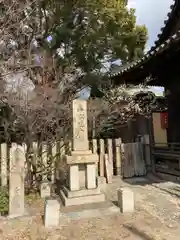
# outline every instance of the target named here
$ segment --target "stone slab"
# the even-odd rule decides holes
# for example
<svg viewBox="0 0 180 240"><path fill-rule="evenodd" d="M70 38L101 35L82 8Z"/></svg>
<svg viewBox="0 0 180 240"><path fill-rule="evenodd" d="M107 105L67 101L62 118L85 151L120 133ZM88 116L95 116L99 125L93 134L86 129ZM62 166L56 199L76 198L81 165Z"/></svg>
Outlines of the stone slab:
<svg viewBox="0 0 180 240"><path fill-rule="evenodd" d="M106 178L104 177L99 176L97 179L97 185L100 189L100 190L104 191L106 188L106 184L107 186L106 182Z"/></svg>
<svg viewBox="0 0 180 240"><path fill-rule="evenodd" d="M95 195L87 196L77 197L71 198L67 198L64 193L63 190L60 190L60 196L62 201L65 206L70 206L81 205L90 203L103 202L105 201L105 195L103 193Z"/></svg>
<svg viewBox="0 0 180 240"><path fill-rule="evenodd" d="M26 158L25 157L25 151L24 147L20 146L15 143L12 143L12 146L10 150L10 164L9 169L10 167L9 180L9 215L13 217L17 217L25 215L24 214L25 209L24 206L24 186L25 170L24 166Z"/></svg>
<svg viewBox="0 0 180 240"><path fill-rule="evenodd" d="M97 169L97 165L94 163L90 163L86 165L86 185L87 189L94 189L98 186L97 185L96 179L97 179L96 175Z"/></svg>
<svg viewBox="0 0 180 240"><path fill-rule="evenodd" d="M79 190L80 186L79 175L79 167L76 163L76 165L70 165L68 171L69 183L69 187L71 191L75 191Z"/></svg>
<svg viewBox="0 0 180 240"><path fill-rule="evenodd" d="M63 215L73 220L87 219L90 218L101 218L106 216L113 215L119 213L119 208L115 206L109 206L109 207L94 209L89 209L81 211L72 212L68 212L64 214Z"/></svg>
<svg viewBox="0 0 180 240"><path fill-rule="evenodd" d="M118 204L120 208L120 211L123 213L130 213L134 212L134 194L132 190L126 187L122 188L121 188L117 190L118 198Z"/></svg>
<svg viewBox="0 0 180 240"><path fill-rule="evenodd" d="M44 216L44 223L45 227L57 227L59 225L60 221L60 204L58 200L54 199L46 199L45 203Z"/></svg>
<svg viewBox="0 0 180 240"><path fill-rule="evenodd" d="M77 155L88 155L92 154L92 151L90 150L84 150L82 151L71 151L71 154L72 156Z"/></svg>
<svg viewBox="0 0 180 240"><path fill-rule="evenodd" d="M88 150L89 148L88 133L87 124L87 102L86 100L76 99L74 100L73 101L73 149L78 151L79 150Z"/></svg>
<svg viewBox="0 0 180 240"><path fill-rule="evenodd" d="M50 182L46 181L44 182L42 182L40 186L40 194L41 198L51 197L49 196L51 196L52 184Z"/></svg>
<svg viewBox="0 0 180 240"><path fill-rule="evenodd" d="M88 189L84 189L77 191L71 191L64 186L63 189L64 192L67 198L73 198L87 196L97 195L100 194L100 188L93 189L89 189L88 191Z"/></svg>
<svg viewBox="0 0 180 240"><path fill-rule="evenodd" d="M81 155L74 155L70 156L66 155L66 163L70 165L80 164L87 163L94 163L99 161L99 158L97 154L85 154Z"/></svg>

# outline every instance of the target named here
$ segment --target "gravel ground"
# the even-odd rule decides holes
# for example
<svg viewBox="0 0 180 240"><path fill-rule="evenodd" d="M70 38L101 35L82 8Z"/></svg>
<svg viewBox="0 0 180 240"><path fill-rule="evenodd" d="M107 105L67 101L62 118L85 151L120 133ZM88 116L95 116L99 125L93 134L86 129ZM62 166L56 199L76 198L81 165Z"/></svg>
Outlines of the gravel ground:
<svg viewBox="0 0 180 240"><path fill-rule="evenodd" d="M129 186L133 191L135 195L135 204L136 210L134 214L121 215L119 212L112 215L105 214L98 217L75 220L67 219L62 219L60 226L56 229L45 229L43 226L42 214L43 216L43 201L37 197L32 196L27 199L27 203L33 209L32 213L36 212L37 216L30 216L19 219L5 220L0 220L0 240L20 240L24 239L33 240L79 240L83 239L90 240L119 240L123 239L130 240L179 240L180 228L180 189L179 185L169 182L155 182L157 183L148 182L147 179L134 179L130 181L123 182L116 178L113 183L108 185L106 193L107 198L115 204L117 203L117 189L121 186Z"/></svg>

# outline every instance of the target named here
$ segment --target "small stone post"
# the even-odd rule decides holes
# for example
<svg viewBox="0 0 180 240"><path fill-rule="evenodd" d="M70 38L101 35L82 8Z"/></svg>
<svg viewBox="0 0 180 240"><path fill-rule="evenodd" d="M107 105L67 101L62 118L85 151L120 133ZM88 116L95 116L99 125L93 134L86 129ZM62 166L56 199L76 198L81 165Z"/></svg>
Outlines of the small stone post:
<svg viewBox="0 0 180 240"><path fill-rule="evenodd" d="M10 166L9 185L9 213L10 217L15 217L24 215L24 173L25 155L25 151L23 147L13 143L11 148L10 151Z"/></svg>
<svg viewBox="0 0 180 240"><path fill-rule="evenodd" d="M57 143L55 142L52 147L52 156L51 171L51 182L54 183L55 183L56 173L55 168L56 170L57 160Z"/></svg>
<svg viewBox="0 0 180 240"><path fill-rule="evenodd" d="M47 176L48 164L47 166L48 156L48 152L47 145L45 144L43 144L42 151L42 162L44 171L43 172L42 178L42 182L40 186L40 194L41 198L50 197L51 195L51 183L48 181Z"/></svg>
<svg viewBox="0 0 180 240"><path fill-rule="evenodd" d="M132 190L128 188L124 188L126 187L122 188L121 188L117 190L118 198L118 204L120 208L120 211L123 213L130 213L134 212L134 195Z"/></svg>
<svg viewBox="0 0 180 240"><path fill-rule="evenodd" d="M98 184L98 185L102 191L104 191L106 187L105 169L105 152L104 139L100 139L99 144L100 149L99 162L100 175L97 180Z"/></svg>
<svg viewBox="0 0 180 240"><path fill-rule="evenodd" d="M108 143L107 141L108 147L108 155L109 167L110 173L113 177L113 150L112 139L108 139Z"/></svg>
<svg viewBox="0 0 180 240"><path fill-rule="evenodd" d="M121 173L121 139L117 139L115 140L116 148L116 175L119 175L120 177Z"/></svg>
<svg viewBox="0 0 180 240"><path fill-rule="evenodd" d="M1 146L1 186L7 186L8 173L7 170L7 160L8 162L7 153L7 145L6 143L2 143Z"/></svg>
<svg viewBox="0 0 180 240"><path fill-rule="evenodd" d="M58 200L54 199L46 199L45 203L44 216L44 223L45 227L57 227L59 225L60 221L60 204Z"/></svg>
<svg viewBox="0 0 180 240"><path fill-rule="evenodd" d="M93 139L92 141L93 145L93 150L91 151L95 154L97 154L98 147L97 146L97 139ZM98 163L96 163L96 176L98 176Z"/></svg>
<svg viewBox="0 0 180 240"><path fill-rule="evenodd" d="M105 176L104 170L105 168L104 156L105 154L104 139L100 139L100 164L99 162L100 168L100 176L103 177Z"/></svg>

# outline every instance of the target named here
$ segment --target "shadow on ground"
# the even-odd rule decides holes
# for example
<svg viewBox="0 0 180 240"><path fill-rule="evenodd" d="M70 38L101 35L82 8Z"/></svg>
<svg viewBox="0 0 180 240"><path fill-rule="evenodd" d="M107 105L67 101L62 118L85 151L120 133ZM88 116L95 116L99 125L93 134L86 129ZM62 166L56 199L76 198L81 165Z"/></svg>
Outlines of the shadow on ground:
<svg viewBox="0 0 180 240"><path fill-rule="evenodd" d="M148 236L147 234L139 230L135 227L133 226L124 225L123 224L124 228L128 229L131 233L141 238L143 239L141 240L153 240L153 237Z"/></svg>
<svg viewBox="0 0 180 240"><path fill-rule="evenodd" d="M140 177L136 177L123 179L124 182L129 184L132 185L141 185L139 186L151 185L156 188L161 190L175 197L180 198L180 185L179 181L172 181L164 180L153 175L146 175L148 176Z"/></svg>

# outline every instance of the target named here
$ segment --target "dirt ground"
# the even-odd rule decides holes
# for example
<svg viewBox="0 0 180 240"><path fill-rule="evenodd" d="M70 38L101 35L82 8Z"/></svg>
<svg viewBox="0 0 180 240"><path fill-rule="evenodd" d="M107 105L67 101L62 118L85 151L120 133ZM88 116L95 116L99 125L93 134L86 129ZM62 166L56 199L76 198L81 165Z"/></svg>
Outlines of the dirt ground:
<svg viewBox="0 0 180 240"><path fill-rule="evenodd" d="M70 219L61 219L60 226L56 229L44 229L42 218L43 212L43 200L34 197L28 198L27 202L33 210L33 215L36 213L36 216L29 216L20 219L4 220L0 220L0 240L20 240L24 239L33 240L84 240L119 240L123 239L130 240L180 240L180 185L170 182L159 181L150 175L150 178L141 178L128 180L123 182L119 179L115 178L112 184L107 185L106 195L109 201L116 205L117 203L117 188L128 185L133 190L135 197L135 213L123 215L120 213L108 214L105 209L103 214L89 218L81 218L77 220Z"/></svg>

